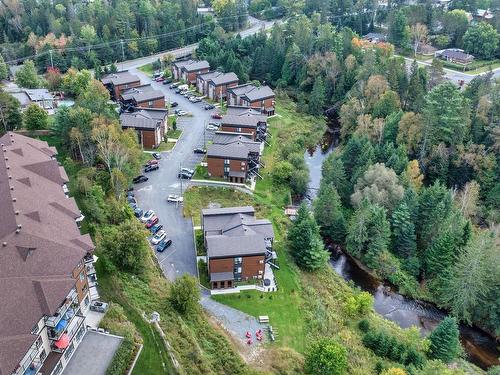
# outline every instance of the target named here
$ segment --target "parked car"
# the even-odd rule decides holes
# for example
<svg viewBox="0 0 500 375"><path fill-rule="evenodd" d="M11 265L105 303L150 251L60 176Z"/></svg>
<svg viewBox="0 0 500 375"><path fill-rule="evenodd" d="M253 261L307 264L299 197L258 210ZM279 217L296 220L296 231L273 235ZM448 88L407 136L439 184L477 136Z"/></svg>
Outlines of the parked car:
<svg viewBox="0 0 500 375"><path fill-rule="evenodd" d="M185 172L181 172L178 174L178 178L183 179L191 179L193 175Z"/></svg>
<svg viewBox="0 0 500 375"><path fill-rule="evenodd" d="M210 125L214 126L218 128L221 126L221 123L217 122L209 122L209 126Z"/></svg>
<svg viewBox="0 0 500 375"><path fill-rule="evenodd" d="M161 224L156 224L150 228L150 230L153 235L155 234L162 229L163 229L163 225Z"/></svg>
<svg viewBox="0 0 500 375"><path fill-rule="evenodd" d="M143 222L147 222L148 221L155 216L155 212L153 210L149 210L144 213L145 214L141 217L141 221Z"/></svg>
<svg viewBox="0 0 500 375"><path fill-rule="evenodd" d="M177 94L181 93L181 89L177 88L173 91Z"/></svg>
<svg viewBox="0 0 500 375"><path fill-rule="evenodd" d="M181 84L178 82L176 83L174 83L169 86L170 89L178 88L177 87Z"/></svg>
<svg viewBox="0 0 500 375"><path fill-rule="evenodd" d="M161 159L161 154L159 153L152 153L152 156L157 160Z"/></svg>
<svg viewBox="0 0 500 375"><path fill-rule="evenodd" d="M142 175L135 177L133 180L134 183L140 183L148 181L148 177L144 176L145 175Z"/></svg>
<svg viewBox="0 0 500 375"><path fill-rule="evenodd" d="M127 202L130 203L137 204L137 202L134 196L127 196Z"/></svg>
<svg viewBox="0 0 500 375"><path fill-rule="evenodd" d="M145 173L152 172L150 171L158 170L159 168L159 164L153 164L151 165L147 165L144 170Z"/></svg>
<svg viewBox="0 0 500 375"><path fill-rule="evenodd" d="M159 161L155 159L152 159L148 161L145 166L146 168L146 166L155 165L159 164Z"/></svg>
<svg viewBox="0 0 500 375"><path fill-rule="evenodd" d="M178 195L177 195L172 194L167 197L167 202L176 203L182 203L183 201L183 197Z"/></svg>
<svg viewBox="0 0 500 375"><path fill-rule="evenodd" d="M138 206L137 207L137 203L133 203L129 202L128 204L130 208L134 211Z"/></svg>
<svg viewBox="0 0 500 375"><path fill-rule="evenodd" d="M218 127L210 124L208 126L207 124L206 130L214 131L218 130Z"/></svg>
<svg viewBox="0 0 500 375"><path fill-rule="evenodd" d="M137 218L141 218L143 215L143 210L141 208L137 207L134 210L134 214Z"/></svg>
<svg viewBox="0 0 500 375"><path fill-rule="evenodd" d="M193 151L193 153L198 154L206 154L207 150L203 148L195 148Z"/></svg>
<svg viewBox="0 0 500 375"><path fill-rule="evenodd" d="M193 175L195 172L195 170L193 169L185 168L181 168L181 172L182 172Z"/></svg>
<svg viewBox="0 0 500 375"><path fill-rule="evenodd" d="M151 239L151 243L154 245L158 244L158 243L166 237L166 232L163 230L159 230Z"/></svg>
<svg viewBox="0 0 500 375"><path fill-rule="evenodd" d="M194 96L189 99L191 101L189 102L196 103L201 102L202 99L200 97Z"/></svg>
<svg viewBox="0 0 500 375"><path fill-rule="evenodd" d="M208 104L204 106L205 111L206 110L210 110L215 108L216 107L212 104Z"/></svg>
<svg viewBox="0 0 500 375"><path fill-rule="evenodd" d="M90 310L102 313L104 313L106 312L108 308L108 304L107 303L96 300L92 301L92 302L90 306Z"/></svg>
<svg viewBox="0 0 500 375"><path fill-rule="evenodd" d="M156 215L151 218L151 219L146 222L145 227L149 229L150 228L159 222L159 218Z"/></svg>
<svg viewBox="0 0 500 375"><path fill-rule="evenodd" d="M166 250L172 243L172 240L164 238L157 246L156 249L158 252L162 252Z"/></svg>
<svg viewBox="0 0 500 375"><path fill-rule="evenodd" d="M222 114L218 113L213 113L211 117L214 119L222 119Z"/></svg>
<svg viewBox="0 0 500 375"><path fill-rule="evenodd" d="M156 82L160 82L164 80L165 79L161 76L157 77L154 79Z"/></svg>
<svg viewBox="0 0 500 375"><path fill-rule="evenodd" d="M187 112L182 110L177 110L179 111L176 111L177 116L184 116L188 114Z"/></svg>
<svg viewBox="0 0 500 375"><path fill-rule="evenodd" d="M170 108L171 106L173 108L178 106L178 103L176 102L171 102L170 104Z"/></svg>
<svg viewBox="0 0 500 375"><path fill-rule="evenodd" d="M170 79L164 79L162 83L162 84L166 85L171 83L173 81Z"/></svg>

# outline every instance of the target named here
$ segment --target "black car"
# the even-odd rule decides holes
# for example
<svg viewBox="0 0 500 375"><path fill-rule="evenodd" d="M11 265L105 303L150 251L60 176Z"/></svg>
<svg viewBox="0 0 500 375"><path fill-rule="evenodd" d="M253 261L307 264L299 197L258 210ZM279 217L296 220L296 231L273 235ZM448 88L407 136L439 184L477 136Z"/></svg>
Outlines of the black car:
<svg viewBox="0 0 500 375"><path fill-rule="evenodd" d="M176 102L172 102L171 104L170 102L170 107L172 107L173 108L178 106L178 103Z"/></svg>
<svg viewBox="0 0 500 375"><path fill-rule="evenodd" d="M127 196L127 201L128 203L132 203L136 204L137 202L135 198L136 197L131 196Z"/></svg>
<svg viewBox="0 0 500 375"><path fill-rule="evenodd" d="M158 164L153 164L151 165L147 165L144 170L145 173L149 172L160 169Z"/></svg>
<svg viewBox="0 0 500 375"><path fill-rule="evenodd" d="M153 225L150 229L150 230L153 235L155 234L163 228L163 225L161 224L157 224Z"/></svg>
<svg viewBox="0 0 500 375"><path fill-rule="evenodd" d="M145 175L142 175L135 177L133 180L134 183L139 183L148 181L148 177L144 176Z"/></svg>
<svg viewBox="0 0 500 375"><path fill-rule="evenodd" d="M138 207L136 203L129 202L128 204L130 208L131 208L134 212L137 207L138 209Z"/></svg>
<svg viewBox="0 0 500 375"><path fill-rule="evenodd" d="M162 252L166 250L172 243L172 240L168 239L164 239L157 245L156 249L158 252Z"/></svg>
<svg viewBox="0 0 500 375"><path fill-rule="evenodd" d="M161 159L161 154L159 153L152 153L152 156L157 160Z"/></svg>
<svg viewBox="0 0 500 375"><path fill-rule="evenodd" d="M204 154L208 151L205 149L200 148L196 148L192 151L196 154Z"/></svg>
<svg viewBox="0 0 500 375"><path fill-rule="evenodd" d="M216 107L212 104L208 104L204 106L205 111L206 110L210 110L215 108Z"/></svg>
<svg viewBox="0 0 500 375"><path fill-rule="evenodd" d="M165 85L172 83L171 82L173 81L170 79L166 79L161 83Z"/></svg>
<svg viewBox="0 0 500 375"><path fill-rule="evenodd" d="M182 172L178 174L178 178L183 179L191 179L193 175L185 172Z"/></svg>
<svg viewBox="0 0 500 375"><path fill-rule="evenodd" d="M143 210L141 208L137 207L134 210L134 215L138 218L142 217L143 213Z"/></svg>
<svg viewBox="0 0 500 375"><path fill-rule="evenodd" d="M179 94L181 91L181 89L177 89L179 88L175 89L174 93L175 92L177 94Z"/></svg>

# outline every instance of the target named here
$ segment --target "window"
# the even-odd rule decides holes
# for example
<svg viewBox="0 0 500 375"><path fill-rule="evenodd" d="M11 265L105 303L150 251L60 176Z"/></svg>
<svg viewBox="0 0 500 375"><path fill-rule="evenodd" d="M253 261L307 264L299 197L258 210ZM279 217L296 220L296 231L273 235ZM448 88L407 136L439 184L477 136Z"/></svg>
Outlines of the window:
<svg viewBox="0 0 500 375"><path fill-rule="evenodd" d="M82 272L79 274L79 278L81 282L83 282L85 278L84 272Z"/></svg>
<svg viewBox="0 0 500 375"><path fill-rule="evenodd" d="M247 164L245 162L241 162L241 166L245 166Z"/></svg>
<svg viewBox="0 0 500 375"><path fill-rule="evenodd" d="M39 359L40 357L40 362L43 362L45 359L47 355L45 351L45 349L42 349L41 353Z"/></svg>
<svg viewBox="0 0 500 375"><path fill-rule="evenodd" d="M264 271L260 270L258 271L259 275L262 275L264 273L262 272Z"/></svg>
<svg viewBox="0 0 500 375"><path fill-rule="evenodd" d="M237 128L237 132L241 132L241 128Z"/></svg>
<svg viewBox="0 0 500 375"><path fill-rule="evenodd" d="M74 350L74 342L71 342L70 344L65 351L64 356L64 357L67 362L71 356Z"/></svg>
<svg viewBox="0 0 500 375"><path fill-rule="evenodd" d="M90 302L89 296L87 295L84 301L85 306L89 306L88 305Z"/></svg>
<svg viewBox="0 0 500 375"><path fill-rule="evenodd" d="M234 259L234 263L242 263L242 257L235 257Z"/></svg>
<svg viewBox="0 0 500 375"><path fill-rule="evenodd" d="M263 264L264 262L264 260L259 260L259 264Z"/></svg>
<svg viewBox="0 0 500 375"><path fill-rule="evenodd" d="M52 373L52 375L57 375L61 373L63 368L63 366L61 362L59 362L56 367Z"/></svg>
<svg viewBox="0 0 500 375"><path fill-rule="evenodd" d="M153 106L153 101L148 101L148 106L151 107Z"/></svg>
<svg viewBox="0 0 500 375"><path fill-rule="evenodd" d="M230 167L224 167L224 172L229 172L230 171Z"/></svg>
<svg viewBox="0 0 500 375"><path fill-rule="evenodd" d="M229 159L225 159L224 162L224 164L228 165L230 162L230 160Z"/></svg>
<svg viewBox="0 0 500 375"><path fill-rule="evenodd" d="M37 349L41 347L40 346L42 345L42 339L43 338L39 337L38 338L36 341L35 345Z"/></svg>

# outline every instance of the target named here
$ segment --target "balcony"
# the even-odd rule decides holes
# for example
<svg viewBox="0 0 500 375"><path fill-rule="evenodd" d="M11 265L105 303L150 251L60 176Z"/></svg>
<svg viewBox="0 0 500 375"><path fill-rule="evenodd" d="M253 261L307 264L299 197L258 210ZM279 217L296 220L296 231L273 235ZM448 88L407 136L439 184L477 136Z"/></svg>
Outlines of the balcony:
<svg viewBox="0 0 500 375"><path fill-rule="evenodd" d="M73 321L75 316L79 316L80 312L79 304L73 303L67 310L64 315L62 319L60 319L57 325L52 328L48 328L47 332L49 340L59 340L64 332L67 332Z"/></svg>
<svg viewBox="0 0 500 375"><path fill-rule="evenodd" d="M41 367L41 362L38 356L42 345L38 345L34 344L30 349L16 371L13 373L16 375L27 375L36 374L37 370Z"/></svg>
<svg viewBox="0 0 500 375"><path fill-rule="evenodd" d="M63 305L56 311L55 315L47 318L45 322L46 326L51 327L56 327L59 322L65 315L67 311L74 303L78 303L77 300L78 295L77 294L75 289L72 289L68 296L67 297Z"/></svg>
<svg viewBox="0 0 500 375"><path fill-rule="evenodd" d="M51 346L51 351L58 353L64 353L68 347L73 346L72 343L74 337L82 325L85 320L85 316L77 315L75 317L68 326L66 330L65 329L58 340L53 342Z"/></svg>

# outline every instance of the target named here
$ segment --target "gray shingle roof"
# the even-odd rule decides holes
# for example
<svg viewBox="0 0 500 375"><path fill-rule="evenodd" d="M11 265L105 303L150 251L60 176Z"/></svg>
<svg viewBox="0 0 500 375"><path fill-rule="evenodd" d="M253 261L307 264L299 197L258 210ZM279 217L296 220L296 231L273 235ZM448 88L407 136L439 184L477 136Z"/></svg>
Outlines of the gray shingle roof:
<svg viewBox="0 0 500 375"><path fill-rule="evenodd" d="M262 122L266 123L266 116L248 114L242 115L237 115L227 114L222 117L221 124L224 125L233 125L237 126L242 127L256 128L258 124Z"/></svg>
<svg viewBox="0 0 500 375"><path fill-rule="evenodd" d="M234 73L232 72L228 72L230 73L222 73L214 77L210 78L206 80L210 82L217 86L235 82L238 82L239 80L238 76Z"/></svg>
<svg viewBox="0 0 500 375"><path fill-rule="evenodd" d="M111 73L107 75L106 75L101 78L101 82L104 84L108 84L110 83L116 86L119 85L128 84L136 82L140 82L140 78L133 74L132 74L128 71L119 71L121 72Z"/></svg>
<svg viewBox="0 0 500 375"><path fill-rule="evenodd" d="M145 85L139 86L132 88L126 89L121 93L121 97L126 101L130 100L134 100L138 103L157 99L164 98L164 94L160 91L154 88L149 84Z"/></svg>
<svg viewBox="0 0 500 375"><path fill-rule="evenodd" d="M227 208L202 210L203 220L203 229L206 235L207 245L207 254L209 258L214 257L230 257L244 255L264 254L266 251L266 239L275 237L271 222L266 219L255 219L253 207L246 206L244 207L233 207Z"/></svg>
<svg viewBox="0 0 500 375"><path fill-rule="evenodd" d="M184 69L189 72L198 70L203 69L210 68L208 61L204 60L196 60L191 59L187 60L183 60L177 61L173 63L174 66L180 69Z"/></svg>
<svg viewBox="0 0 500 375"><path fill-rule="evenodd" d="M234 274L231 272L219 272L215 273L210 273L210 281L213 282L221 281L234 280Z"/></svg>
<svg viewBox="0 0 500 375"><path fill-rule="evenodd" d="M274 97L275 95L271 88L268 86L263 86L257 87L251 84L246 84L229 89L238 96L244 97L251 102L259 100L262 100Z"/></svg>
<svg viewBox="0 0 500 375"><path fill-rule="evenodd" d="M232 136L225 135L223 139L222 136L218 135L214 139L212 144L208 147L207 154L208 157L225 157L233 159L240 159L247 160L249 153L260 153L260 143L249 140L245 137L236 135Z"/></svg>
<svg viewBox="0 0 500 375"><path fill-rule="evenodd" d="M24 90L28 96L30 100L35 102L38 101L43 101L47 100L49 101L54 100L54 98L47 89L28 89Z"/></svg>
<svg viewBox="0 0 500 375"><path fill-rule="evenodd" d="M127 128L150 129L154 130L159 125L164 121L167 115L167 110L157 109L159 110L140 109L135 112L125 112L120 115L120 122L122 127Z"/></svg>
<svg viewBox="0 0 500 375"><path fill-rule="evenodd" d="M51 157L53 152L45 142L13 133L6 133L0 140L4 157L0 162L0 241L2 245L0 253L0 353L0 374L10 374L22 358L36 337L30 334L31 330L43 315L52 315L62 303L76 281L71 276L72 271L93 246L89 235L82 236L74 220L81 215L73 198L67 198L62 188L63 182L67 180L56 160Z"/></svg>

